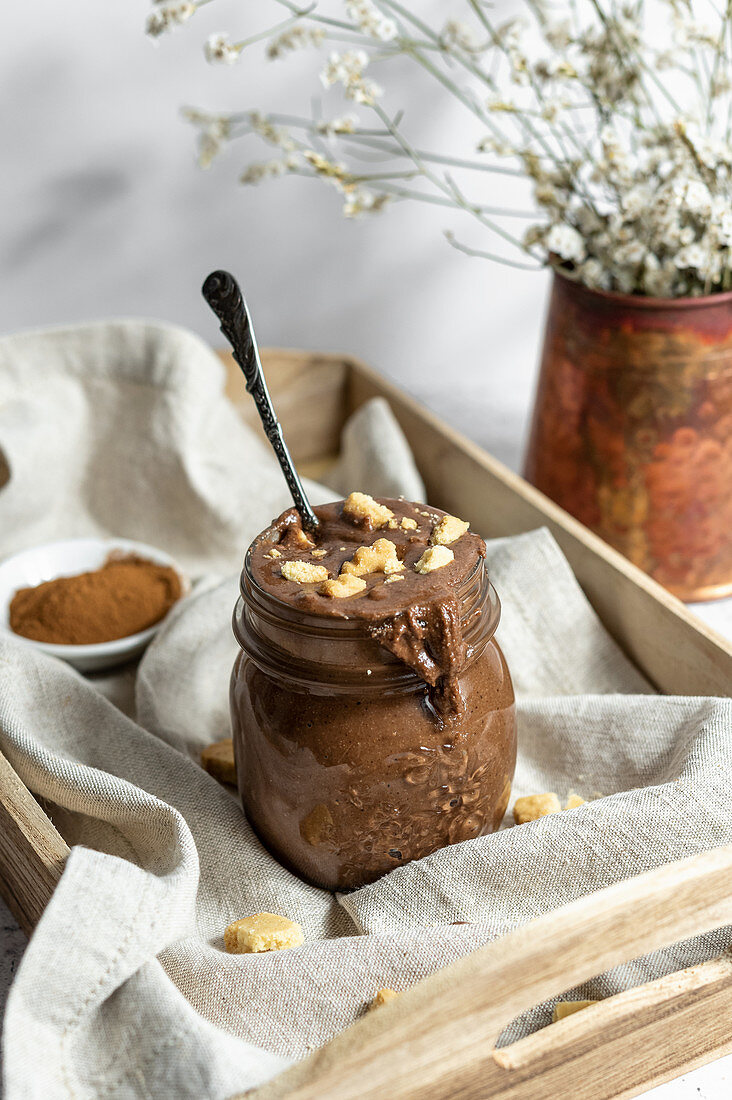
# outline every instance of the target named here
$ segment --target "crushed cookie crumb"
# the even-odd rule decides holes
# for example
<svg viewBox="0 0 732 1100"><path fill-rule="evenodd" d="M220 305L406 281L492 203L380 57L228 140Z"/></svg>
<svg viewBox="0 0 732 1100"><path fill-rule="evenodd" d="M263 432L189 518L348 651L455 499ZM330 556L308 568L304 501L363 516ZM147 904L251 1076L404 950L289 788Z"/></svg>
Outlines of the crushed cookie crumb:
<svg viewBox="0 0 732 1100"><path fill-rule="evenodd" d="M317 559L321 559L327 555L327 550L322 548L320 549L315 549L311 552L311 556Z"/></svg>
<svg viewBox="0 0 732 1100"><path fill-rule="evenodd" d="M229 953L255 953L299 947L304 941L303 931L299 924L281 915L265 912L260 912L233 922L225 929L224 936L225 950Z"/></svg>
<svg viewBox="0 0 732 1100"><path fill-rule="evenodd" d="M318 565L303 561L286 561L281 567L281 574L287 579L301 584L322 582L328 578L328 571L324 566Z"/></svg>
<svg viewBox="0 0 732 1100"><path fill-rule="evenodd" d="M282 557L282 553L277 548L273 547L263 556L268 558L275 559Z"/></svg>
<svg viewBox="0 0 732 1100"><path fill-rule="evenodd" d="M417 521L411 517L402 516L399 527L400 526L402 530L415 530L418 526Z"/></svg>
<svg viewBox="0 0 732 1100"><path fill-rule="evenodd" d="M417 573L425 574L444 567L449 564L454 560L454 552L445 546L436 546L428 548L424 551L420 558L415 564L414 568Z"/></svg>
<svg viewBox="0 0 732 1100"><path fill-rule="evenodd" d="M399 996L399 993L390 988L381 988L376 994L368 1006L368 1010L371 1011L393 1000Z"/></svg>
<svg viewBox="0 0 732 1100"><path fill-rule="evenodd" d="M366 588L366 582L361 578L352 574L346 574L336 578L325 579L317 590L320 594L334 598L347 598L357 594Z"/></svg>
<svg viewBox="0 0 732 1100"><path fill-rule="evenodd" d="M599 1002L595 1000L581 1000L577 1001L562 1001L558 1002L554 1005L552 1017L552 1024L560 1020L579 1011L583 1010Z"/></svg>
<svg viewBox="0 0 732 1100"><path fill-rule="evenodd" d="M433 545L447 545L454 542L465 534L469 528L469 523L451 515L444 515L432 530L430 540Z"/></svg>
<svg viewBox="0 0 732 1100"><path fill-rule="evenodd" d="M397 556L396 544L384 538L380 538L371 546L362 546L357 549L352 560L343 563L341 567L341 574L351 574L358 576L379 572L389 575L403 570L404 566Z"/></svg>
<svg viewBox="0 0 732 1100"><path fill-rule="evenodd" d="M394 516L393 512L385 506L378 503L374 498L367 494L352 491L346 499L343 506L343 514L357 524L370 527L375 529L386 525Z"/></svg>
<svg viewBox="0 0 732 1100"><path fill-rule="evenodd" d="M580 806L586 804L586 800L582 797L574 792L570 792L564 809L567 810L579 807Z"/></svg>
<svg viewBox="0 0 732 1100"><path fill-rule="evenodd" d="M548 815L561 812L562 807L555 792L526 796L517 799L514 805L513 814L516 824L523 824Z"/></svg>
<svg viewBox="0 0 732 1100"><path fill-rule="evenodd" d="M201 765L211 776L220 782L236 786L237 779L233 743L233 739L227 738L216 742L205 747L201 753Z"/></svg>

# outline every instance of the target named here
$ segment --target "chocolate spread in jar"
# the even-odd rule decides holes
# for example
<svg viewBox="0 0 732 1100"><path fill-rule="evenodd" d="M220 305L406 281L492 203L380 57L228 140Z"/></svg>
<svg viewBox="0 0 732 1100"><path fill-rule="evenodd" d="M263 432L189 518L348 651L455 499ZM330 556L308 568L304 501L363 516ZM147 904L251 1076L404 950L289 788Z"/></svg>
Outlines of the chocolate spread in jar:
<svg viewBox="0 0 732 1100"><path fill-rule="evenodd" d="M313 539L304 533L296 509L286 511L255 540L250 551L251 572L257 584L269 594L307 613L362 621L373 638L411 669L429 686L430 701L443 722L458 717L465 710L458 680L466 657L457 592L485 556L483 539L467 531L446 546L453 560L426 573L415 569L426 551L433 547L433 532L447 513L403 500L386 499L375 502L391 516L382 524L345 513L343 500L315 508L320 526ZM369 547L382 538L392 544L403 569L393 573L372 572L361 575L365 588L353 595L334 598L321 591L322 582L302 583L282 575L285 563L298 561L323 567L331 578L338 578L360 547Z"/></svg>
<svg viewBox="0 0 732 1100"><path fill-rule="evenodd" d="M501 607L485 573L483 540L467 531L467 524L425 505L390 499L373 502L375 519L347 514L343 500L315 509L321 524L313 540L304 534L296 510L287 511L256 539L247 556L233 628L243 650L235 663L231 684L231 711L239 790L249 821L274 856L306 880L329 889L351 889L372 881L397 866L451 844L489 833L499 826L509 798L517 749L514 698L509 671L493 636Z"/></svg>

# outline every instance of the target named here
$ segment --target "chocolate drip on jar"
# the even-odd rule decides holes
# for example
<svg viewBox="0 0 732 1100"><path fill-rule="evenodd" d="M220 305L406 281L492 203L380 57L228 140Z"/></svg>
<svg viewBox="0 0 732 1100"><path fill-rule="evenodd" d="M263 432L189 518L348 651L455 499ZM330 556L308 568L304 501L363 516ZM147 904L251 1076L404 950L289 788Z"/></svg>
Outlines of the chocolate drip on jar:
<svg viewBox="0 0 732 1100"><path fill-rule="evenodd" d="M448 595L426 604L409 607L377 624L367 627L369 634L385 648L414 671L429 687L429 698L439 720L445 722L458 718L464 713L465 705L459 683L466 656L466 647L462 634L460 610L455 595Z"/></svg>

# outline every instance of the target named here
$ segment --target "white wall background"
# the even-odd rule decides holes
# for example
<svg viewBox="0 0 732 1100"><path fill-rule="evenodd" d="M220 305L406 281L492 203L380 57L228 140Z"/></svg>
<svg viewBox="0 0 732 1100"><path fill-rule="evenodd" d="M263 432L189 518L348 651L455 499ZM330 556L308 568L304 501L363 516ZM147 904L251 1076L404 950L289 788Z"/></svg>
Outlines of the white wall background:
<svg viewBox="0 0 732 1100"><path fill-rule="evenodd" d="M2 292L0 296L0 331L116 315L150 316L182 323L215 341L217 328L199 293L203 277L214 267L227 267L239 276L254 314L260 343L354 352L401 383L510 464L518 466L537 359L547 275L520 272L456 253L441 236L445 227L471 231L452 211L400 203L378 217L349 222L341 217L338 197L321 183L290 177L254 188L238 185L237 175L249 160L271 155L261 145L239 143L207 173L195 166L193 129L178 114L182 103L213 109L302 106L318 85L303 75L312 58L269 63L250 50L236 68L207 66L200 49L209 32L223 30L242 38L269 8L279 19L278 7L263 0L216 0L179 31L154 43L142 33L149 0L27 0L3 6L0 42ZM435 149L459 146L463 119L439 89L416 88L407 68L388 83L388 109L406 104ZM419 6L439 22L462 5L426 0ZM323 93L327 113L340 112L339 92ZM486 202L494 197L495 177L480 176ZM465 151L469 153L474 134L465 132Z"/></svg>

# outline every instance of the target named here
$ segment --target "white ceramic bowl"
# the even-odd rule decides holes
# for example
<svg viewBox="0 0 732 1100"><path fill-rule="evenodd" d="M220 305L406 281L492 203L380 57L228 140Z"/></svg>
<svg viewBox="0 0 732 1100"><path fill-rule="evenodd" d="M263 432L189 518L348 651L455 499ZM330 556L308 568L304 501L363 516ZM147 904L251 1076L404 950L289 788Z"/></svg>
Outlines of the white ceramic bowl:
<svg viewBox="0 0 732 1100"><path fill-rule="evenodd" d="M170 556L154 547L136 541L120 539L80 538L53 542L20 552L0 564L0 628L11 633L13 637L66 661L81 671L93 671L111 667L139 656L152 639L164 620L139 633L108 642L82 645L59 645L22 638L10 630L9 619L10 602L18 589L33 586L61 576L70 576L102 567L111 551L132 554L175 569L181 580L183 596L190 590L190 583L177 564Z"/></svg>

